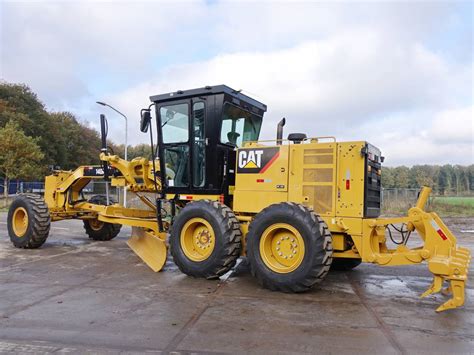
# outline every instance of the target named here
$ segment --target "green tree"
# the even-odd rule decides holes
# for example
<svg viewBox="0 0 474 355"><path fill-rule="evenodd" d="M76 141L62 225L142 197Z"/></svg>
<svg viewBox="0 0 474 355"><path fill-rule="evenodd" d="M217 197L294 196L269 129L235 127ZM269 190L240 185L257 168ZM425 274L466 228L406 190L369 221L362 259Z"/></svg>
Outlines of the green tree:
<svg viewBox="0 0 474 355"><path fill-rule="evenodd" d="M390 188L394 188L395 186L394 168L386 167L382 167L382 172L381 176L382 184L383 188L387 189Z"/></svg>
<svg viewBox="0 0 474 355"><path fill-rule="evenodd" d="M409 188L418 188L423 186L427 186L435 188L435 170L433 166L427 165L415 165L410 169L409 178Z"/></svg>
<svg viewBox="0 0 474 355"><path fill-rule="evenodd" d="M395 182L394 187L399 188L408 188L409 186L409 173L410 169L408 167L404 166L399 166L401 167L397 167L393 170Z"/></svg>
<svg viewBox="0 0 474 355"><path fill-rule="evenodd" d="M44 154L43 161L43 165L54 164L57 159L57 153L59 150L59 143L57 135L57 129L51 119L43 104L36 95L28 86L21 84L0 83L0 127L4 127L6 123L12 120L16 121L26 135L30 137L37 137L37 143Z"/></svg>
<svg viewBox="0 0 474 355"><path fill-rule="evenodd" d="M474 163L473 165L469 165L466 169L466 177L468 188L469 193L473 193L474 191Z"/></svg>
<svg viewBox="0 0 474 355"><path fill-rule="evenodd" d="M66 170L74 169L81 165L95 164L99 163L100 145L100 138L98 132L93 129L81 124L73 114L68 112L56 112L50 114L54 126L58 127L58 131L57 136L59 149L55 160L55 164Z"/></svg>
<svg viewBox="0 0 474 355"><path fill-rule="evenodd" d="M10 179L28 179L36 177L42 173L42 167L40 163L44 156L37 143L37 139L28 136L23 132L16 121L12 120L6 123L5 127L0 128L0 172L4 178L4 196L8 199L8 188Z"/></svg>
<svg viewBox="0 0 474 355"><path fill-rule="evenodd" d="M449 188L449 174L445 168L444 165L440 170L440 172L438 176L438 191L440 195L445 195L446 192Z"/></svg>

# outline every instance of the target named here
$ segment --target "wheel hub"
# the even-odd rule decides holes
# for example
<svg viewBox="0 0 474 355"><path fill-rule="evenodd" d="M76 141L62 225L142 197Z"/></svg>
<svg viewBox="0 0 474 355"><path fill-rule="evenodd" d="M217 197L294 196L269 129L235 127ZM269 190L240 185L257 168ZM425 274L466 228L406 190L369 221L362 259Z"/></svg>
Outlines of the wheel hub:
<svg viewBox="0 0 474 355"><path fill-rule="evenodd" d="M196 237L196 239L197 243L200 248L206 248L210 246L210 234L208 230L206 229L202 230L201 230Z"/></svg>
<svg viewBox="0 0 474 355"><path fill-rule="evenodd" d="M181 247L186 257L193 261L198 262L206 260L213 252L215 244L215 239L214 232L211 225L205 220L201 218L192 218L182 227L180 239Z"/></svg>
<svg viewBox="0 0 474 355"><path fill-rule="evenodd" d="M28 228L28 214L25 208L21 207L18 207L14 212L12 220L12 227L14 232L17 237L22 237L25 235Z"/></svg>
<svg viewBox="0 0 474 355"><path fill-rule="evenodd" d="M267 267L278 273L288 273L297 269L301 263L304 257L305 251L303 238L296 228L288 224L282 223L278 223L267 228L262 235L260 242L260 253L263 261Z"/></svg>
<svg viewBox="0 0 474 355"><path fill-rule="evenodd" d="M104 223L103 222L98 220L99 219L90 219L89 222L89 226L95 231L100 231L102 228Z"/></svg>

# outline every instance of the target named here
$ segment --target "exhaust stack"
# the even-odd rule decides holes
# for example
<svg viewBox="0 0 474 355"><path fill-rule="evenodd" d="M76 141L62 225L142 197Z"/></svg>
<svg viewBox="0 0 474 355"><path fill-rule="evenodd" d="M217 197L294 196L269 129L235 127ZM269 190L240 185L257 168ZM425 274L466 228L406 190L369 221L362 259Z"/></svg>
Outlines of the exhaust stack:
<svg viewBox="0 0 474 355"><path fill-rule="evenodd" d="M283 126L285 125L286 121L285 117L284 119L283 117L282 120L278 123L277 128L277 136L276 141L277 145L281 145L282 144L283 130Z"/></svg>

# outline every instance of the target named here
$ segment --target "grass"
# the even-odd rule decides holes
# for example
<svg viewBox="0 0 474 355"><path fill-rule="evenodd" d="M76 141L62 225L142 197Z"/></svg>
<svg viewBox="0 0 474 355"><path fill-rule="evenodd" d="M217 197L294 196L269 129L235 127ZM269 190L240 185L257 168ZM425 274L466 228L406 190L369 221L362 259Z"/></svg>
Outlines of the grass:
<svg viewBox="0 0 474 355"><path fill-rule="evenodd" d="M438 203L450 205L461 206L465 206L469 208L474 208L474 197L454 197L442 196L440 197L435 197L433 202Z"/></svg>
<svg viewBox="0 0 474 355"><path fill-rule="evenodd" d="M428 212L435 212L442 217L474 217L474 197L461 197L441 196L431 197L426 209ZM384 215L406 215L407 211L416 203L414 201L403 199L396 199L392 200L388 200L384 201L383 212Z"/></svg>
<svg viewBox="0 0 474 355"><path fill-rule="evenodd" d="M434 197L431 201L429 208L430 211L434 211L442 216L461 216L474 217L474 197L452 197L442 196L440 197Z"/></svg>

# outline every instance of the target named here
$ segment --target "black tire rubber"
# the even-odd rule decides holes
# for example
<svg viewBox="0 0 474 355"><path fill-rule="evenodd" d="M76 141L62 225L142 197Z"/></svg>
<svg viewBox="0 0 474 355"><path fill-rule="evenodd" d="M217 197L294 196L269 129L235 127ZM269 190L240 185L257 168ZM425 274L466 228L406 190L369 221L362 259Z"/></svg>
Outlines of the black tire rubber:
<svg viewBox="0 0 474 355"><path fill-rule="evenodd" d="M348 271L353 269L362 263L361 259L345 258L333 258L332 264L331 266L331 270L342 271Z"/></svg>
<svg viewBox="0 0 474 355"><path fill-rule="evenodd" d="M106 195L94 195L87 201L90 203L107 206L107 198ZM108 205L112 205L118 202L116 200L115 198L109 196L109 203Z"/></svg>
<svg viewBox="0 0 474 355"><path fill-rule="evenodd" d="M305 292L324 279L330 268L332 260L332 238L326 223L310 209L300 204L285 202L272 205L259 212L250 224L246 240L247 252L252 274L262 286L274 291L291 292ZM288 273L277 273L266 266L260 254L260 240L264 231L274 223L286 223L297 229L303 239L305 246L305 254L301 265L295 270Z"/></svg>
<svg viewBox="0 0 474 355"><path fill-rule="evenodd" d="M225 205L216 201L204 200L188 203L179 213L176 217L170 231L170 248L171 254L175 263L182 272L190 276L211 279L217 278L230 270L235 264L241 252L241 240L242 234L240 229L240 225L232 210ZM180 238L182 227L192 218L202 218L209 222L214 231L215 239L215 245L212 254L205 260L198 262L191 260L185 255L181 246Z"/></svg>
<svg viewBox="0 0 474 355"><path fill-rule="evenodd" d="M119 233L121 229L121 224L115 224L103 222L102 227L98 230L92 228L90 224L90 220L83 220L84 228L86 232L90 239L97 241L107 241L111 240L116 237Z"/></svg>
<svg viewBox="0 0 474 355"><path fill-rule="evenodd" d="M33 194L21 194L16 197L9 208L7 220L7 226L10 239L14 246L19 248L30 249L38 248L44 244L49 234L51 221L48 207L41 196ZM18 237L13 230L12 221L14 211L22 206L26 210L28 218L28 226L24 236Z"/></svg>
<svg viewBox="0 0 474 355"><path fill-rule="evenodd" d="M103 222L102 227L98 230L92 228L90 224L90 220L86 219L82 221L86 232L90 239L97 241L107 241L111 240L116 237L119 233L121 229L122 225ZM107 205L107 199L105 195L94 195L87 201L94 204L103 205ZM116 203L115 199L109 197L109 205Z"/></svg>

